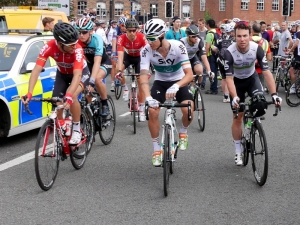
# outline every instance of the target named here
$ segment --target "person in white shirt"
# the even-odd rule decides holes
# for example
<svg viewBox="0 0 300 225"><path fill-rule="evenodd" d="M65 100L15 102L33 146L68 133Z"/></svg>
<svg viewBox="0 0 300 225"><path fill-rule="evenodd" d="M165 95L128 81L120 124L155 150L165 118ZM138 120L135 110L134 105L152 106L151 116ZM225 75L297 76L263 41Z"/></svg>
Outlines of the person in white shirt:
<svg viewBox="0 0 300 225"><path fill-rule="evenodd" d="M97 34L101 37L102 37L103 40L106 46L108 45L108 42L105 31L105 21L98 21L97 23L96 21L97 31L96 29L96 34Z"/></svg>

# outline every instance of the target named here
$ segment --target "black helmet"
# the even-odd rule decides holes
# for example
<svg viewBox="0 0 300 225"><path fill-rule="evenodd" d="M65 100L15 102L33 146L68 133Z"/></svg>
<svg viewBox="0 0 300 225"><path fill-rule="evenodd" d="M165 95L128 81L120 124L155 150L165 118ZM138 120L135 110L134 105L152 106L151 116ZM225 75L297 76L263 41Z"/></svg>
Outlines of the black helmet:
<svg viewBox="0 0 300 225"><path fill-rule="evenodd" d="M199 33L199 28L197 26L193 25L192 25L188 27L187 27L185 32L186 32L187 35L198 35Z"/></svg>
<svg viewBox="0 0 300 225"><path fill-rule="evenodd" d="M126 28L139 28L139 24L138 24L137 20L133 19L134 18L130 18L126 20L125 25Z"/></svg>
<svg viewBox="0 0 300 225"><path fill-rule="evenodd" d="M62 22L60 22L55 24L53 32L54 37L57 41L62 43L64 44L68 44L73 43L77 41L79 37L77 30L76 31L75 27L68 23Z"/></svg>

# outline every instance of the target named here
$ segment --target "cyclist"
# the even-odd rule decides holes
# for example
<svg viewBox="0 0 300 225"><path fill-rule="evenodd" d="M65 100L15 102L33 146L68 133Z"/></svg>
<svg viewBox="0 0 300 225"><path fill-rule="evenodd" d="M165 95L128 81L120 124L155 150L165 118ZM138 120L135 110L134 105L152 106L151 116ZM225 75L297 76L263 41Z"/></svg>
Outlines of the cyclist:
<svg viewBox="0 0 300 225"><path fill-rule="evenodd" d="M198 75L203 74L203 67L201 63L201 62L202 61L211 80L214 76L214 74L215 73L211 72L210 67L206 54L204 43L200 37L199 39L199 32L200 34L198 27L194 25L190 25L192 26L187 27L185 31L187 37L181 38L180 41L185 45L190 62L192 66L193 73ZM199 78L199 83L203 82L202 81L202 77ZM201 61L200 61L198 57L198 54L201 58Z"/></svg>
<svg viewBox="0 0 300 225"><path fill-rule="evenodd" d="M145 33L148 44L141 50L141 73L140 80L142 89L150 106L149 111L149 120L148 125L152 139L154 151L152 158L152 164L155 166L160 166L162 161L162 152L160 151L159 138L159 131L160 127L159 118L159 111L160 113L159 103L163 103L167 99L175 97L179 103L188 103L189 100L192 104L192 113L193 111L193 106L192 95L189 91L187 86L193 79L193 74L187 51L185 47L181 42L174 40L168 40L164 38L166 25L164 21L160 19L150 19L145 25ZM180 139L179 148L184 151L188 145L188 140L187 129L191 121L188 120L188 108L182 108L182 125L179 132L179 137ZM149 85L147 77L150 64L151 62L155 69L156 74L154 83L150 91Z"/></svg>
<svg viewBox="0 0 300 225"><path fill-rule="evenodd" d="M125 78L123 75L123 70L127 68L129 65L134 64L136 74L140 74L140 52L142 48L147 44L145 37L142 33L137 33L137 29L139 26L138 22L134 19L127 19L125 25L126 29L126 33L119 36L117 41L118 59L117 65L118 73L116 74L116 78L120 78L122 79L121 83L124 88L123 97L124 101L128 101L128 97L129 93ZM139 91L138 96L138 102L140 103L139 108L140 113L139 114L139 121L145 121L144 102L145 98L143 92ZM140 90L140 83L138 78L138 86L139 90Z"/></svg>
<svg viewBox="0 0 300 225"><path fill-rule="evenodd" d="M233 119L232 128L232 135L234 140L236 156L235 157L235 164L239 166L243 165L241 143L242 128L243 114L244 116L243 110L244 106L239 107L239 103L245 102L245 93L247 92L250 97L256 94L263 94L263 89L255 69L255 63L257 59L270 91L273 101L277 104L281 104L282 100L277 94L274 79L272 74L269 70L267 61L263 50L259 45L254 42L250 41L251 29L245 21L239 21L235 27L235 32L236 42L229 46L226 51L224 57L224 67L226 75L226 80L230 95L231 103L231 107L233 111L239 110L238 117L237 119Z"/></svg>
<svg viewBox="0 0 300 225"><path fill-rule="evenodd" d="M22 98L23 104L28 104L32 96L36 82L48 58L51 57L57 62L57 69L53 92L53 97L60 97L62 92L65 96L64 108L69 109L70 107L73 119L73 132L69 144L77 144L81 141L80 122L81 107L78 101L78 94L81 93L77 91L78 87L82 91L89 81L89 76L90 74L84 56L83 50L78 43L78 31L70 24L62 22L55 24L53 34L55 39L48 41L41 50L36 62L36 64L31 74L29 82L28 93ZM58 114L58 118L62 120L62 110Z"/></svg>
<svg viewBox="0 0 300 225"><path fill-rule="evenodd" d="M79 43L83 48L85 57L86 57L88 67L91 73L91 77L90 78L89 83L91 87L97 87L97 90L101 97L102 105L101 116L106 116L110 114L109 109L107 101L107 97L106 86L102 81L109 73L111 68L111 64L110 59L106 52L103 40L98 34L93 34L93 23L90 18L84 17L85 18L77 19L75 27L79 33Z"/></svg>

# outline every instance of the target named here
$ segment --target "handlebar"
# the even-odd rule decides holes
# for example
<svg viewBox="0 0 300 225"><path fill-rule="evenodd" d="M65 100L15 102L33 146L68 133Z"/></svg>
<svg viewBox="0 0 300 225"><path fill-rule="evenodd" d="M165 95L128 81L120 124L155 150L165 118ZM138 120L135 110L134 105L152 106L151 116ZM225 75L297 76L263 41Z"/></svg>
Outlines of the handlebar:
<svg viewBox="0 0 300 225"><path fill-rule="evenodd" d="M172 101L173 102L159 103L159 107L164 107L168 109L172 108L176 108L187 107L188 109L188 119L190 122L192 118L191 115L191 103L189 100L187 104L185 103L186 104L174 102ZM147 100L145 103L145 110L146 120L149 120L148 113L148 111L149 105Z"/></svg>
<svg viewBox="0 0 300 225"><path fill-rule="evenodd" d="M53 97L51 98L31 98L30 101L45 102L51 103L52 105L56 105L57 102L63 102L63 99L58 97ZM31 115L33 114L29 108L29 104L26 104L25 107L26 112Z"/></svg>
<svg viewBox="0 0 300 225"><path fill-rule="evenodd" d="M281 106L279 105L275 105L275 114L274 112L273 116L277 116L278 115L278 111L281 112ZM235 116L234 119L237 119L238 118L239 108L240 107L236 108ZM267 101L267 103L268 105L275 104L273 101ZM248 105L244 102L240 103L239 102L239 106ZM277 104L278 103L280 102L278 98L276 100ZM254 117L256 116L254 115L253 115Z"/></svg>

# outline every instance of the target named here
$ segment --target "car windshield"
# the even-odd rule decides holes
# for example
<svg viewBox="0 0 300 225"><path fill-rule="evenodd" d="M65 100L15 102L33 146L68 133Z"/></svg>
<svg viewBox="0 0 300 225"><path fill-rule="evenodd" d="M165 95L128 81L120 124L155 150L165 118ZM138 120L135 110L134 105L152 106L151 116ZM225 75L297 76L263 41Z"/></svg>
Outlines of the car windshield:
<svg viewBox="0 0 300 225"><path fill-rule="evenodd" d="M0 71L10 71L16 58L19 51L21 47L21 44L5 43L4 43L0 41Z"/></svg>

